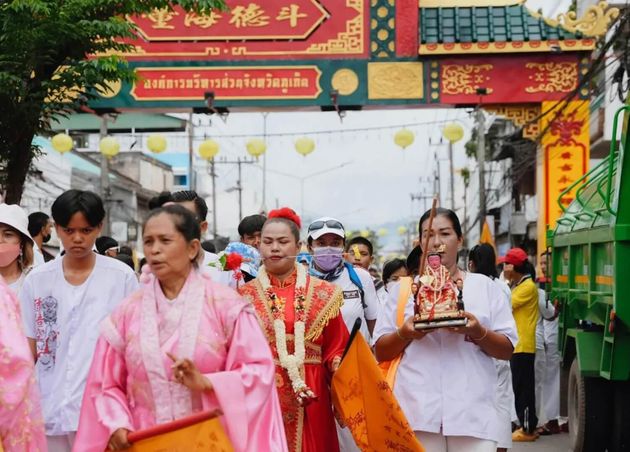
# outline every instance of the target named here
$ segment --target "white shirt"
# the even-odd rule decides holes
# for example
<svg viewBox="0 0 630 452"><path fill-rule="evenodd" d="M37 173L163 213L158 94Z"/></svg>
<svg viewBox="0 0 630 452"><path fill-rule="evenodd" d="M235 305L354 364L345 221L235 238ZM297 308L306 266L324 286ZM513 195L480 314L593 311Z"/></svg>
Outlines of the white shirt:
<svg viewBox="0 0 630 452"><path fill-rule="evenodd" d="M35 268L27 276L19 296L26 336L36 340L37 353L36 374L38 380L47 435L60 435L77 431L81 404L85 385L99 333L99 324L124 299L139 288L135 274L126 264L106 256L97 255L93 271L84 283L78 286L69 285L64 276L62 264L64 259L57 259Z"/></svg>
<svg viewBox="0 0 630 452"><path fill-rule="evenodd" d="M441 432L446 436L467 436L494 441L498 440L498 418L496 398L497 386L497 373L493 359L484 353L479 346L467 340L464 335L442 329L430 333L422 339L412 341L405 350L395 380L394 393L413 430L437 433ZM467 273L464 282L463 297L466 311L472 313L485 328L506 335L513 345L517 342L516 328L510 307L505 301L505 297L500 288L484 275ZM377 321L374 333L374 344L382 336L396 331L396 313L400 283L390 288L388 301ZM410 296L405 311L405 319L413 314L413 297Z"/></svg>
<svg viewBox="0 0 630 452"><path fill-rule="evenodd" d="M357 318L361 318L362 322L360 331L369 343L370 336L366 320L376 320L377 316L379 303L372 277L367 271L361 268L353 267L361 282L364 293L364 302L367 306L364 308L358 288L351 280L347 268L345 268L338 278L331 282L342 289L344 298L344 303L341 309L342 317L350 333Z"/></svg>
<svg viewBox="0 0 630 452"><path fill-rule="evenodd" d="M34 243L33 249L34 253L34 261L33 266L35 267L45 263L45 260L42 252L38 246L38 245Z"/></svg>

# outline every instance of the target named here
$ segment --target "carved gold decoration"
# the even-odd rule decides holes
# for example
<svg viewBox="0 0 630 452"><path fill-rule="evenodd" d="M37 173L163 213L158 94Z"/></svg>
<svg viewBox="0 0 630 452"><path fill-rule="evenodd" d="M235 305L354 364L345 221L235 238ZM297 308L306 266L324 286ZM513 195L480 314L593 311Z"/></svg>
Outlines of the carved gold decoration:
<svg viewBox="0 0 630 452"><path fill-rule="evenodd" d="M526 0L419 0L419 7L423 8L446 7L477 7L500 6L510 6L523 4Z"/></svg>
<svg viewBox="0 0 630 452"><path fill-rule="evenodd" d="M357 16L346 24L346 31L339 33L336 39L332 39L325 43L320 43L309 46L305 53L313 53L317 54L324 53L351 54L362 53L364 44L363 33L363 4L364 0L346 0L346 6L357 11Z"/></svg>
<svg viewBox="0 0 630 452"><path fill-rule="evenodd" d="M518 104L514 105L484 105L485 110L510 120L516 125L523 128L523 137L534 140L537 139L540 131L538 118L540 117L541 109L540 104Z"/></svg>
<svg viewBox="0 0 630 452"><path fill-rule="evenodd" d="M469 43L445 43L421 44L419 47L419 55L425 55L461 54L514 53L549 52L558 50L565 51L578 51L593 50L596 45L596 40L591 38L586 39L551 41L538 41L524 42L520 41L512 42L491 42Z"/></svg>
<svg viewBox="0 0 630 452"><path fill-rule="evenodd" d="M571 92L577 86L578 80L578 68L576 63L570 62L556 63L552 62L546 63L527 63L526 68L538 71L528 77L534 84L525 88L526 93L535 93L544 92L548 93L557 92Z"/></svg>
<svg viewBox="0 0 630 452"><path fill-rule="evenodd" d="M403 62L393 63L368 63L368 99L421 99L423 96L423 64L418 62Z"/></svg>
<svg viewBox="0 0 630 452"><path fill-rule="evenodd" d="M475 65L465 64L467 65L442 65L442 93L451 95L464 94L475 94L477 88L484 86L486 82L490 81L490 77L486 73L492 70L493 65L489 64ZM493 88L487 88L488 95L493 92Z"/></svg>
<svg viewBox="0 0 630 452"><path fill-rule="evenodd" d="M331 84L332 88L338 91L340 95L344 95L345 96L353 94L357 89L359 85L359 79L357 74L353 70L344 68L345 69L340 69L334 73L331 80Z"/></svg>
<svg viewBox="0 0 630 452"><path fill-rule="evenodd" d="M541 18L549 25L555 27L559 26L572 33L579 32L586 36L593 37L600 37L605 35L608 30L611 23L618 17L620 12L618 8L614 7L610 7L606 1L600 1L598 4L589 6L584 13L579 19L574 11L570 11L566 13L559 14L556 19L545 18L539 13L530 10L532 17Z"/></svg>

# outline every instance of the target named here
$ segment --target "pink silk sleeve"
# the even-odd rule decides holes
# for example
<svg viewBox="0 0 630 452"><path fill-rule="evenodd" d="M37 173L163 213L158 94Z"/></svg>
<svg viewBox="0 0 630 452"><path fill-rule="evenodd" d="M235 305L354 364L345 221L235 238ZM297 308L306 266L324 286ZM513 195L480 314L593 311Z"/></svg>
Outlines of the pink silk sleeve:
<svg viewBox="0 0 630 452"><path fill-rule="evenodd" d="M77 452L103 452L106 448L111 434L119 428L125 428L133 432L132 416L129 409L125 390L127 373L124 357L105 340L102 336L97 343L88 378L82 404L78 431L73 450Z"/></svg>
<svg viewBox="0 0 630 452"><path fill-rule="evenodd" d="M267 340L263 333L253 312L246 308L239 313L236 319L226 359L225 371L205 374L214 389L202 398L204 410L219 408L223 411L222 421L236 451L263 451L283 452L288 451L277 391L275 385L275 366Z"/></svg>
<svg viewBox="0 0 630 452"><path fill-rule="evenodd" d="M0 295L0 449L4 448L5 452L20 452L25 451L34 452L47 450L38 388L35 380L33 358L26 339L22 330L16 297L5 284L1 281Z"/></svg>

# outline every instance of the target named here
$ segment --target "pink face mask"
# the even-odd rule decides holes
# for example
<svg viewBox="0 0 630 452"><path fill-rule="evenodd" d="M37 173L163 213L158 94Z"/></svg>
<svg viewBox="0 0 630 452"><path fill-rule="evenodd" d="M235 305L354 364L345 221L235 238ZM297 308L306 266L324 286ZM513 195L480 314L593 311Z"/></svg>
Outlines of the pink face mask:
<svg viewBox="0 0 630 452"><path fill-rule="evenodd" d="M21 249L20 244L9 244L3 243L5 244L0 244L0 267L5 267L9 265L20 255Z"/></svg>

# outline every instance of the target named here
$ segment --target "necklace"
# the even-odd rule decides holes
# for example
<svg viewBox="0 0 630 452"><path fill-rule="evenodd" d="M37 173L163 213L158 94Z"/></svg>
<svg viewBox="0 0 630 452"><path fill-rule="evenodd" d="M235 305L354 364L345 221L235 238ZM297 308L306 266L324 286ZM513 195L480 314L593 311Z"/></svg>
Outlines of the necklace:
<svg viewBox="0 0 630 452"><path fill-rule="evenodd" d="M304 266L300 264L296 264L297 277L296 282L294 310L295 310L294 335L294 354L288 354L284 311L286 301L275 293L264 265L259 271L258 278L268 302L274 319L273 324L275 336L275 343L280 364L287 372L299 405L304 406L317 397L306 384L301 375L305 358L305 308L307 275Z"/></svg>

